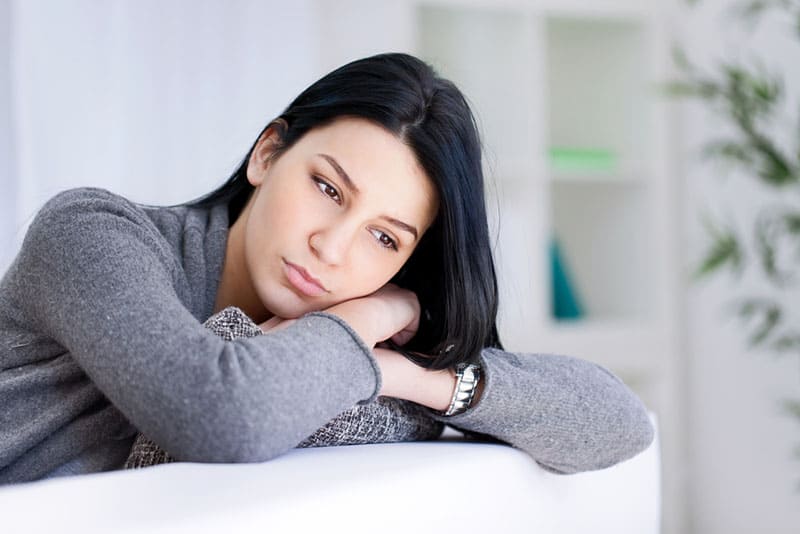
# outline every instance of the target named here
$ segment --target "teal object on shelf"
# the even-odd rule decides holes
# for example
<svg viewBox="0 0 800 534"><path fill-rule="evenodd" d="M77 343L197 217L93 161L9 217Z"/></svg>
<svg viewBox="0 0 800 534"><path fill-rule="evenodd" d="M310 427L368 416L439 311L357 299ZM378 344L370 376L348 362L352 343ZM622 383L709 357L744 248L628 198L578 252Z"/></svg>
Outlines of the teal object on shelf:
<svg viewBox="0 0 800 534"><path fill-rule="evenodd" d="M550 243L550 252L552 283L552 314L557 319L577 319L583 317L583 310L580 300L570 279L571 277L568 268L563 259L560 247L557 238L553 237Z"/></svg>

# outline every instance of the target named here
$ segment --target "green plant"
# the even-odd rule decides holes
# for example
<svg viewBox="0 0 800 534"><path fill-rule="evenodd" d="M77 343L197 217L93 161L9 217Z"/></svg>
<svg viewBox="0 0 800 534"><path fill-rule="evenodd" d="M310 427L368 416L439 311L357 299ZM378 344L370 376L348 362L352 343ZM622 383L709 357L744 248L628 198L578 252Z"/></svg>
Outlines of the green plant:
<svg viewBox="0 0 800 534"><path fill-rule="evenodd" d="M680 78L668 84L669 95L699 99L730 126L725 136L712 140L703 146L702 153L708 159L727 165L727 169L759 183L778 200L760 205L754 221L748 221L752 230L750 245L732 219L722 223L706 212L701 219L712 242L693 274L696 280L727 269L739 278L751 264L769 281L770 294L736 298L729 309L744 323L749 331L748 346L764 348L777 354L800 358L800 327L788 312L800 306L800 295L795 291L800 275L800 114L794 118L794 126L785 129L787 98L783 77L771 71L760 61L724 60L706 72L693 64L683 50L675 47L673 54ZM751 0L733 3L734 14L753 29L765 13L770 12L788 20L793 27L795 37L800 41L800 0ZM784 412L800 421L800 398L783 402ZM800 445L794 451L800 459Z"/></svg>

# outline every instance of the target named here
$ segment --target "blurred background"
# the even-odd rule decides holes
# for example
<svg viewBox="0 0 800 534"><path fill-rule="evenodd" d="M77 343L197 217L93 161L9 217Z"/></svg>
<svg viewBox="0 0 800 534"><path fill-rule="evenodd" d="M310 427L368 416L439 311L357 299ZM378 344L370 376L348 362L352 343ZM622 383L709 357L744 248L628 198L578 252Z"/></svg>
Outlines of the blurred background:
<svg viewBox="0 0 800 534"><path fill-rule="evenodd" d="M678 2L669 0L296 0L185 0L0 0L0 274L11 264L33 214L54 194L69 187L97 185L146 204L173 204L195 198L227 179L262 129L309 83L345 61L384 51L407 51L423 57L462 88L475 110L485 143L488 202L501 286L500 335L509 350L570 354L606 365L640 394L657 418L661 435L663 533L800 533L800 344L797 279L800 269L800 3L792 0ZM699 279L692 275L703 265L710 274Z"/></svg>

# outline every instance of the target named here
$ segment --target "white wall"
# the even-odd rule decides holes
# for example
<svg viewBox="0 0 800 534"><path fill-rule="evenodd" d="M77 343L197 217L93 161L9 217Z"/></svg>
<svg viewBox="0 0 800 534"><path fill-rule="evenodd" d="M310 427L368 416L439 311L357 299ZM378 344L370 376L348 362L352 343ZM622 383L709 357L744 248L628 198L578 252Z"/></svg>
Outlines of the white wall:
<svg viewBox="0 0 800 534"><path fill-rule="evenodd" d="M10 57L9 53L0 52L0 277L5 270L14 249L16 212L15 207L16 190L14 150L12 146L11 113L11 98ZM8 0L0 0L0 51L9 51L11 42L10 23L10 5Z"/></svg>
<svg viewBox="0 0 800 534"><path fill-rule="evenodd" d="M10 43L0 49L0 120L10 101L14 120L0 127L0 162L9 143L4 140L10 130L16 158L16 168L0 167L5 192L16 183L17 191L3 197L0 242L0 270L8 264L31 216L57 191L76 186L101 186L140 202L166 204L186 201L212 189L230 175L264 125L320 74L317 67L319 50L313 1L203 0L124 0L92 1L3 0L0 39ZM13 216L4 210L8 202L16 205ZM2 246L15 236L14 247Z"/></svg>
<svg viewBox="0 0 800 534"><path fill-rule="evenodd" d="M687 489L692 532L700 534L800 533L800 474L800 459L793 459L790 452L800 441L800 423L779 413L779 399L800 396L800 363L797 356L776 359L770 352L746 350L745 330L735 317L725 315L724 306L736 296L755 295L769 287L759 277L749 276L738 282L726 275L688 288L685 320L689 358L689 485ZM701 207L721 216L733 215L742 228L749 228L761 199L792 201L798 206L797 189L791 194L765 196L752 179L735 174L724 180L724 171L715 166L698 162L697 149L705 141L731 131L696 103L683 106L681 129L685 200L686 242L688 257L697 260L704 251L708 240L697 215ZM680 17L681 41L688 53L707 68L719 58L749 58L758 56L785 75L789 91L800 96L800 46L789 25L770 16L752 37L732 23L725 13L732 1L706 0L696 9L684 9ZM795 326L800 318L800 293L797 288L782 300L794 314ZM792 118L797 140L798 100L794 98L787 103L785 119Z"/></svg>

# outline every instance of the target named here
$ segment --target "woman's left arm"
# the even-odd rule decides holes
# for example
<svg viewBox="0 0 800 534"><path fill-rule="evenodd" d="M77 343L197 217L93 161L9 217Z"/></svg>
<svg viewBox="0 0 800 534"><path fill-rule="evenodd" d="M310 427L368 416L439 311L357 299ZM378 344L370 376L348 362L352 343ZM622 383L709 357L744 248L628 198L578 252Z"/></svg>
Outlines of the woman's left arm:
<svg viewBox="0 0 800 534"><path fill-rule="evenodd" d="M490 436L523 450L550 472L566 474L605 468L633 457L648 447L654 438L654 431L644 404L620 379L602 366L574 357L553 354L513 353L491 348L482 350L480 387L470 408L462 414L446 417L437 413L448 406L456 382L451 370L432 371L421 368L394 351L376 348L374 352L383 374L383 389L380 394L407 399L429 407L432 418L460 429Z"/></svg>

